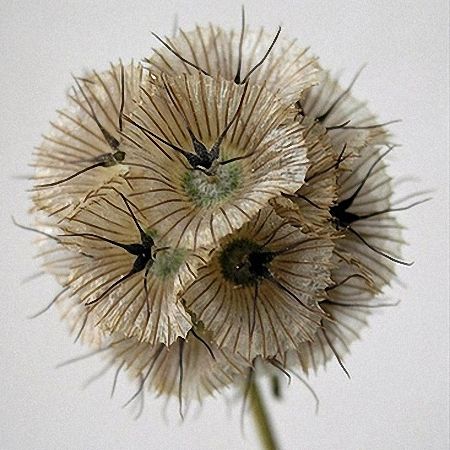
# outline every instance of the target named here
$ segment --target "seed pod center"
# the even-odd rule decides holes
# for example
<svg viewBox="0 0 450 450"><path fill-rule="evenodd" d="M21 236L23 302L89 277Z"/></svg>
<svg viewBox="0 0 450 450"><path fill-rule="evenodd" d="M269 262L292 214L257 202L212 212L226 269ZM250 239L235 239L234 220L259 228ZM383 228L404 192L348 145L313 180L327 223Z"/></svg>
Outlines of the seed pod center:
<svg viewBox="0 0 450 450"><path fill-rule="evenodd" d="M221 253L219 259L222 273L224 278L239 286L246 286L256 284L260 279L271 277L270 264L274 257L273 253L264 250L262 246L253 241L246 239L236 239L227 245Z"/></svg>
<svg viewBox="0 0 450 450"><path fill-rule="evenodd" d="M235 162L228 165L218 166L214 175L209 175L199 170L188 170L183 177L182 182L182 186L185 192L194 204L201 207L209 207L219 202L227 199L239 187L241 179L241 172L239 163Z"/></svg>

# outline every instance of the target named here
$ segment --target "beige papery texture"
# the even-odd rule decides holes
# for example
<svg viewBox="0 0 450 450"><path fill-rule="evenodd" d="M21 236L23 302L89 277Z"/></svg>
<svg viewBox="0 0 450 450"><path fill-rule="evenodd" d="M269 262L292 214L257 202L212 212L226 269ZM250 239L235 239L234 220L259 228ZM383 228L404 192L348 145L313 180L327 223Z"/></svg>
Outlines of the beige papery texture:
<svg viewBox="0 0 450 450"><path fill-rule="evenodd" d="M113 188L104 188L110 191L108 195L101 195L62 224L63 232L60 239L65 244L77 245L80 251L88 255L81 263L72 267L69 281L71 293L79 304L84 306L98 327L109 333L118 331L127 336L134 336L153 345L160 342L166 345L172 344L179 336L185 337L192 325L190 317L181 303L179 295L195 277L197 266L205 263L206 252L199 249L195 252L180 247L173 249L157 233L149 227L138 200L127 200L128 206ZM138 257L120 246L142 244L142 237L135 220L143 231L155 241L150 251L152 255L144 267L133 273ZM125 199L129 198L129 192L123 191Z"/></svg>
<svg viewBox="0 0 450 450"><path fill-rule="evenodd" d="M178 397L182 415L191 400L201 400L233 385L242 387L254 371L316 371L333 358L345 369L344 358L373 311L394 302L383 297L383 290L393 282L403 243L401 229L392 212L405 204L392 204L392 183L386 169L386 159L392 148L387 128L351 92L357 77L346 88L299 45L280 31L249 30L242 15L242 29L228 31L213 25L180 32L173 38L159 39L159 47L140 64L119 62L100 74L95 70L75 79L66 104L35 153L32 198L39 253L44 270L53 275L62 288L43 312L56 304L75 339L91 346L117 368L113 386L122 370L138 385L132 401L146 391L159 395Z"/></svg>
<svg viewBox="0 0 450 450"><path fill-rule="evenodd" d="M258 213L254 219L239 230L223 239L209 264L199 269L198 276L194 283L188 287L183 296L187 307L204 325L217 345L240 354L250 360L257 356L268 358L282 354L291 348L296 349L302 342L312 341L324 315L318 303L325 298L325 288L330 284L330 259L334 243L329 239L306 236L298 229L287 224L275 214L274 209L266 208ZM229 260L223 254L229 246L242 241L250 242L263 247L265 251L272 252L274 257L268 266L271 276L259 279L255 274L254 281L244 285L237 284L224 275L223 259L227 260L227 264L233 264L233 260ZM242 264L249 259L244 254Z"/></svg>
<svg viewBox="0 0 450 450"><path fill-rule="evenodd" d="M352 96L350 90L359 73L347 89L342 89L337 81L327 71L320 74L320 84L306 91L299 105L299 117L304 116L306 121L314 119L316 124L326 129L332 152L338 163L330 174L337 183L334 204L338 204L352 195L361 184L361 190L347 212L365 216L380 212L371 218L367 217L351 224L350 228L359 234L368 243L384 253L398 258L402 241L400 227L392 214L385 213L391 206L390 200L392 196L391 180L386 171L386 166L380 155L389 148L389 133L382 127L374 114L370 113L365 104ZM329 299L321 304L323 308L334 320L325 322L317 334L314 342L304 344L299 352L295 353L294 359L299 359L305 372L312 367L316 370L334 356L341 362L344 355L348 353L351 342L359 337L358 333L367 323L368 315L377 308L391 303L381 297L382 289L393 279L395 266L394 262L372 250L344 224L337 226L336 219L330 214L333 226L341 237L337 239L332 261L334 265L332 276L334 284L328 291ZM295 217L301 223L302 218L298 211L286 209L279 212L290 217L291 222L295 223ZM308 186L308 179L315 167L313 154L308 154L311 164L300 192ZM344 124L344 127L332 128ZM364 177L368 180L362 184Z"/></svg>
<svg viewBox="0 0 450 450"><path fill-rule="evenodd" d="M50 302L46 301L45 306L38 309L35 304L29 307L35 311L29 317L36 318L47 312L51 308L56 306L60 314L61 320L66 323L71 335L79 342L98 348L104 343L106 336L103 330L96 326L94 318L88 314L88 310L85 305L81 305L72 294L70 283L71 281L70 274L73 269L84 265L90 256L80 251L76 245L63 245L60 238L61 230L57 225L56 221L40 215L36 218L35 229L42 233L35 241L38 251L36 255L42 266L43 270L54 276L60 286Z"/></svg>
<svg viewBox="0 0 450 450"><path fill-rule="evenodd" d="M129 163L136 171L126 177L133 189L132 198L138 199L149 226L156 229L171 245L192 248L217 246L222 237L241 227L272 199L283 193L292 194L302 185L307 167L306 148L301 125L294 120L295 110L279 101L278 97L262 87L237 85L219 77L215 79L198 73L194 75L183 75L173 78L153 78L153 82L143 90L140 106L128 120L129 126L125 131L131 146ZM193 155L193 143L188 130L210 150L227 129L220 147L219 157L215 162L217 169L212 176L192 167L180 152L170 147L174 145Z"/></svg>
<svg viewBox="0 0 450 450"><path fill-rule="evenodd" d="M346 167L346 162L351 160L351 156L357 156L362 148L366 145L373 144L389 144L389 135L381 125L376 115L369 111L365 101L358 100L352 94L351 89L361 72L358 72L348 87L344 88L340 85L339 80L331 75L330 72L322 70L318 75L319 83L302 93L302 98L298 104L303 114L320 122L328 131L328 136L333 147L338 154L345 148L344 154L348 156L343 162L342 167Z"/></svg>
<svg viewBox="0 0 450 450"><path fill-rule="evenodd" d="M213 396L244 378L251 367L247 360L238 355L219 348L213 343L208 341L207 335L198 331L190 331L185 339L178 338L169 348L159 343L154 346L145 342L140 342L134 338L125 338L118 333L114 333L111 338L111 343L103 348L109 348L105 353L106 357L118 368L126 372L132 380L138 384L138 389L135 395L140 394L144 389L152 392L158 396L165 395L178 397L187 406L192 399L200 401L207 396Z"/></svg>
<svg viewBox="0 0 450 450"><path fill-rule="evenodd" d="M143 75L141 65L134 63L126 65L120 64L111 65L109 70L99 73L94 70L81 77L75 77L73 88L68 91L68 105L59 111L57 119L51 122L51 131L45 135L42 143L35 151L35 159L32 165L35 167L33 201L35 208L61 218L66 217L85 205L91 195L95 195L104 185L114 185L118 187L124 184L123 176L127 173L126 160L126 146L120 132L123 127L122 115L130 113L133 109L135 100L139 93L139 85ZM124 152L125 158L121 158L120 152Z"/></svg>
<svg viewBox="0 0 450 450"><path fill-rule="evenodd" d="M340 157L336 148L332 146L325 128L313 118L299 115L297 119L303 128L303 135L306 142L309 165L305 178L304 184L292 195L279 196L270 202L280 217L288 220L292 225L300 227L305 232L316 234L330 234L331 216L329 209L337 198L337 169L339 165Z"/></svg>
<svg viewBox="0 0 450 450"><path fill-rule="evenodd" d="M173 38L166 38L166 43L171 50L163 46L154 49L154 54L146 60L151 70L157 73L161 72L171 76L176 76L182 73L193 74L197 73L197 68L213 77L219 76L225 79L239 83L247 81L251 84L264 86L273 93L277 93L284 102L292 104L298 100L302 91L318 82L318 74L320 70L315 57L310 56L307 48L298 47L296 40L290 40L280 36L272 47L276 34L276 30L271 34L261 28L257 30L251 30L246 27L243 36L240 31L232 30L225 30L220 27L211 25L207 27L198 27L194 30L186 32L182 30ZM239 50L242 37L242 49L241 56ZM266 59L263 58L269 52ZM239 72L240 76L236 77Z"/></svg>
<svg viewBox="0 0 450 450"><path fill-rule="evenodd" d="M383 155L387 150L376 145L369 145L361 149L361 156L352 161L348 171L342 172L339 177L338 202L350 198L361 187L348 211L360 217L347 227L340 230L341 238L337 239L333 259L335 267L332 271L332 278L335 287L331 287L328 291L329 299L321 303L322 308L335 320L323 322L323 328L317 333L315 342L303 345L297 354L305 371L312 367L316 370L323 365L333 356L341 361L350 350L350 344L359 337L359 332L366 326L369 315L381 307L396 304L393 300L382 296L382 290L394 280L396 263L389 258L400 258L400 250L404 242L401 235L401 227L392 213L387 212L393 207L391 203L392 192L391 179L387 173ZM368 245L385 254L385 256L368 247ZM361 237L356 237L355 232Z"/></svg>

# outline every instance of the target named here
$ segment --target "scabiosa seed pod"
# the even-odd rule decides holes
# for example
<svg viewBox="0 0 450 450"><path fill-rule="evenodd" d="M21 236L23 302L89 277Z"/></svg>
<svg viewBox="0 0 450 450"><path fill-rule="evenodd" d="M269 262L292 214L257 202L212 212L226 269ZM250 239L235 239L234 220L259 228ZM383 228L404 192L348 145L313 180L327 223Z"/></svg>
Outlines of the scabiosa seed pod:
<svg viewBox="0 0 450 450"><path fill-rule="evenodd" d="M149 227L142 215L138 199L131 201L127 199L129 194L125 192L118 195L100 198L61 225L63 229L60 238L63 244L77 245L87 256L83 264L78 263L72 269L69 281L71 292L75 302L85 306L87 313L94 318L96 325L109 332L119 331L126 336L134 336L153 345L159 342L169 346L180 336L184 338L192 325L190 317L182 305L179 295L195 278L197 266L205 263L206 252L199 249L195 252L181 247L173 248L167 245L154 230Z"/></svg>
<svg viewBox="0 0 450 450"><path fill-rule="evenodd" d="M225 237L208 265L199 269L198 277L183 295L187 307L203 324L219 347L227 348L252 360L257 356L267 358L279 355L305 341L312 341L324 315L319 302L325 298L325 288L329 285L330 261L333 244L330 239L309 237L297 229L287 224L269 207L260 211L254 219L236 232Z"/></svg>
<svg viewBox="0 0 450 450"><path fill-rule="evenodd" d="M159 48L154 48L152 56L144 60L152 72L176 76L182 73L193 74L199 72L214 78L220 77L238 84L248 83L265 87L287 103L292 104L299 99L300 93L318 82L318 74L320 70L315 57L309 55L309 49L299 47L296 41L280 37L281 27L276 33L270 34L262 28L258 30L251 30L246 27L243 13L241 31L227 30L217 26L199 27L192 31L179 30L178 34L173 38L162 39L155 35L163 46Z"/></svg>
<svg viewBox="0 0 450 450"><path fill-rule="evenodd" d="M34 165L36 169L32 199L36 210L44 210L63 219L82 206L88 201L90 195L106 185L120 186L123 182L123 175L127 173L125 143L121 135L123 128L123 115L131 112L134 106L143 74L141 66L133 62L126 66L121 62L111 66L109 70L99 73L94 70L83 77L74 77L74 86L68 95L68 106L58 112L58 120L51 122L52 131L44 137L43 143L36 149Z"/></svg>
<svg viewBox="0 0 450 450"><path fill-rule="evenodd" d="M129 165L142 170L126 177L133 187L133 198L140 198L142 213L148 217L149 226L159 231L162 239L167 239L172 245L195 248L216 246L221 238L239 228L282 192L290 194L296 191L303 182L307 166L306 149L300 124L291 119L296 112L263 87L237 85L220 77L212 78L199 73L195 75L157 79L152 92L145 89L139 107L127 121L130 125L124 131L132 144L129 154L133 161Z"/></svg>
<svg viewBox="0 0 450 450"><path fill-rule="evenodd" d="M402 231L393 213L406 208L392 203L392 181L386 171L385 158L393 148L387 127L351 94L352 84L344 89L304 48L276 33L248 30L243 12L240 31L228 31L213 25L187 32L181 30L174 38L158 39L161 45L140 64L117 64L101 74L95 71L75 80L75 88L42 146L36 150L33 210L45 270L54 275L62 289L46 309L57 304L76 339L101 352L116 369L113 391L122 370L139 386L127 404L147 391L179 399L181 416L189 402L218 394L225 387L243 387L244 400L249 392L264 432L268 432L255 380L261 373L289 373L316 371L334 356L346 372L342 360L373 308L384 306L383 289L395 279L395 264L401 264Z"/></svg>

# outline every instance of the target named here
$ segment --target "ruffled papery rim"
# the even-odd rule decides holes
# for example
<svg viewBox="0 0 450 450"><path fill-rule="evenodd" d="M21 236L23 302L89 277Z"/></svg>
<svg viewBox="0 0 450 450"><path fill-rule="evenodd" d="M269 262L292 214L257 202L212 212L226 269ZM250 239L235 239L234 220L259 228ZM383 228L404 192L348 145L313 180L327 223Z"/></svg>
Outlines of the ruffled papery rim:
<svg viewBox="0 0 450 450"><path fill-rule="evenodd" d="M205 397L213 396L234 384L246 374L250 366L246 360L237 354L233 354L217 347L214 343L209 341L204 333L192 331L183 339L177 339L169 348L161 344L153 346L148 343L140 342L133 338L118 338L119 334L115 334L111 337L112 342L108 345L109 349L104 355L120 370L126 371L130 378L138 383L138 389L129 402L148 390L159 396L164 395L171 397L177 397L180 403L180 411L182 415L186 413L191 401L202 401Z"/></svg>
<svg viewBox="0 0 450 450"><path fill-rule="evenodd" d="M126 66L121 63L112 65L108 71L99 73L93 71L80 78L75 78L75 85L68 95L68 105L62 110L58 110L58 118L51 124L52 128L50 133L44 136L43 143L36 149L34 163L35 171L32 198L35 210L43 210L58 217L64 217L73 213L79 207L83 207L84 199L104 186L123 183L123 176L127 173L126 160L126 146L120 133L123 126L122 115L128 114L133 110L142 78L142 66L133 62Z"/></svg>
<svg viewBox="0 0 450 450"><path fill-rule="evenodd" d="M240 86L220 78L214 79L201 74L189 76L185 75L173 79L165 78L151 93L144 89L140 106L133 115L132 124L125 132L133 146L129 166L136 170L126 178L133 187L132 197L139 200L150 227L155 228L171 245L192 248L217 246L221 238L239 228L281 192L293 193L302 185L307 167L306 151L301 126L292 119L295 112L264 88ZM193 154L192 143L187 127L210 150L228 124L230 126L220 148L217 177L210 177L199 170L192 170L184 156L157 140L154 135Z"/></svg>
<svg viewBox="0 0 450 450"><path fill-rule="evenodd" d="M244 239L264 246L264 250L273 252L274 257L270 264L271 278L255 279L254 283L239 286L225 277L221 261L223 249L216 251L209 264L199 269L197 278L192 285L188 287L183 296L186 306L211 334L212 338L218 346L240 354L250 360L257 356L268 358L281 354L307 340L312 340L324 316L318 302L325 298L325 289L330 283L330 259L334 243L330 239L306 236L298 229L287 224L277 216L272 208L266 208L258 213L255 219L222 241L221 248Z"/></svg>
<svg viewBox="0 0 450 450"><path fill-rule="evenodd" d="M40 234L35 241L38 251L36 256L40 261L44 271L54 276L56 280L61 287L54 296L51 301L46 303L44 307L32 313L29 317L35 319L42 315L54 307L58 310L61 318L68 326L70 334L74 337L75 341L95 347L101 346L105 339L104 331L95 326L93 318L89 316L87 308L74 300L70 290L70 269L83 265L89 255L81 253L76 245L63 245L59 238L60 230L54 220L38 216L36 222L32 228L35 232Z"/></svg>
<svg viewBox="0 0 450 450"><path fill-rule="evenodd" d="M387 306L395 306L396 303L382 296L382 290L394 279L396 263L371 249L361 239L377 250L391 257L400 258L400 250L402 245L401 228L393 214L386 212L392 208L391 201L392 195L390 178L387 173L383 156L386 152L386 148L375 146L365 146L360 157L352 161L352 166L349 171L343 172L339 178L338 202L350 198L361 185L362 187L348 211L359 216L364 216L380 212L371 218L358 220L351 224L349 228L340 230L341 238L336 240L334 255L335 267L332 271L333 286L327 291L329 298L320 305L334 321L324 322L322 329L317 334L315 342L304 344L298 351L290 355L293 361L299 362L306 373L311 367L317 372L318 368L326 365L330 359L336 359L344 369L343 361L346 354L350 352L350 344L359 338L360 331L367 325L369 316L375 311Z"/></svg>
<svg viewBox="0 0 450 450"><path fill-rule="evenodd" d="M123 201L116 192L115 196L101 197L62 224L63 232L60 239L65 243L77 245L87 256L82 264L72 268L69 281L71 294L80 305L85 305L90 316L95 317L95 325L110 333L118 331L129 337L134 336L153 345L160 342L169 346L179 337L185 337L192 325L191 319L178 298L187 285L194 280L197 266L206 262L206 252L199 249L195 252L182 248L172 249L151 229L142 214L139 203L129 200ZM155 243L146 251L153 256L143 264L138 261L145 256L142 249L131 248L127 250L123 246L142 245L142 237L134 220L138 221L139 226ZM129 192L124 193L124 199L129 198Z"/></svg>
<svg viewBox="0 0 450 450"><path fill-rule="evenodd" d="M329 361L334 361L341 365L345 372L344 358L350 351L350 346L353 341L359 339L359 333L366 326L369 315L376 309L388 305L378 296L381 292L377 289L368 273L350 255L340 254L335 251L333 255L333 263L335 267L332 271L333 284L327 289L327 299L321 302L321 308L327 313L331 320L324 321L317 333L313 342L307 342L303 344L294 352L289 352L280 363L290 368L300 365L303 371L308 374L311 368L316 374L321 367L326 367Z"/></svg>
<svg viewBox="0 0 450 450"><path fill-rule="evenodd" d="M298 105L305 115L316 119L328 130L331 143L338 153L345 148L345 154L355 156L359 155L361 149L368 144L388 144L390 140L390 134L382 125L375 114L369 111L366 106L366 102L355 99L350 91L359 74L359 71L348 88L341 88L338 78L333 77L330 72L322 70L319 75L319 83L303 93L303 97ZM342 167L346 167L351 158L343 162Z"/></svg>
<svg viewBox="0 0 450 450"><path fill-rule="evenodd" d="M309 55L309 49L299 47L295 39L291 40L279 37L264 62L259 66L247 77L254 67L261 62L274 40L275 34L268 33L263 28L253 31L246 28L243 36L240 75L237 79L239 60L239 50L241 33L233 30L227 31L220 27L211 25L207 27L198 27L194 30L186 32L180 29L176 37L166 39L166 43L171 47L172 51L165 47L154 49L154 54L149 58L145 60L152 71L156 73L164 73L171 76L177 76L182 73L191 74L197 73L198 69L183 61L173 51L196 66L211 77L219 76L227 80L241 83L248 79L249 83L253 85L265 86L270 91L279 95L284 103L293 104L299 99L302 91L317 83L319 70L316 58Z"/></svg>
<svg viewBox="0 0 450 450"><path fill-rule="evenodd" d="M354 195L360 189L353 202L346 211L361 218L351 223L349 227L343 229L344 238L337 241L336 250L340 252L352 255L359 263L372 277L376 287L380 290L385 286L390 284L395 275L396 261L389 259L401 260L401 248L405 243L402 237L402 229L393 213L388 211L394 208L392 204L392 194L391 177L387 174L385 158L390 149L383 146L370 145L365 147L361 152L360 158L354 160L350 170L341 174L338 180L338 204Z"/></svg>
<svg viewBox="0 0 450 450"><path fill-rule="evenodd" d="M295 194L288 196L280 196L270 202L279 215L293 225L299 227L305 232L316 234L331 234L330 223L331 219L330 208L337 198L337 174L342 155L337 154L336 149L332 146L326 130L323 126L312 118L300 115L298 119L303 128L303 133L307 148L307 157L310 164L305 177L305 182Z"/></svg>

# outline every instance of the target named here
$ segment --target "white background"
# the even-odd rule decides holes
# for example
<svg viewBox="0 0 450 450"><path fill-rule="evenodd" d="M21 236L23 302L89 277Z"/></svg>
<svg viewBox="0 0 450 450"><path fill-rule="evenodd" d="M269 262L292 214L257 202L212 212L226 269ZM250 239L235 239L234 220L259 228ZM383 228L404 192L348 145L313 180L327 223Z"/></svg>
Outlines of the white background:
<svg viewBox="0 0 450 450"><path fill-rule="evenodd" d="M283 449L448 449L448 203L448 13L446 0L384 1L328 0L272 1L245 1L248 23L274 30L282 23L284 35L297 36L303 45L310 45L326 67L345 70L344 79L348 81L364 61L369 63L354 91L359 97L370 99L370 106L385 120L400 118L404 121L391 127L403 147L392 158L392 173L399 177L413 175L420 181L400 185L403 193L433 188L433 201L401 214L401 222L408 227L406 256L417 261L411 269L399 268L399 276L406 287L397 287L390 293L393 299L403 299L400 305L376 316L345 362L353 378L349 382L336 364L310 380L321 400L319 415L314 414L314 400L299 383L291 384L282 403L271 402L271 411ZM116 400L109 400L112 372L82 391L82 383L102 366L97 359L55 370L55 365L84 351L72 343L54 310L31 322L25 317L43 307L57 291L57 286L44 277L22 285L21 280L39 269L33 258L32 236L12 226L10 215L26 223L29 204L25 190L30 184L13 176L30 174L31 149L40 143L40 134L48 130L48 121L55 117L54 110L64 105L71 72L82 73L85 68L105 69L109 61L147 56L155 43L149 31L170 35L176 12L181 26L188 28L211 21L227 27L239 27L241 3L228 0L176 1L24 1L0 0L0 88L1 247L0 372L0 449L225 449L258 448L250 418L245 421L245 435L240 431L240 403L230 408L221 399L209 401L181 426L173 404L164 417L163 402L147 398L145 414L135 422L130 411L120 407L131 391L124 376Z"/></svg>

